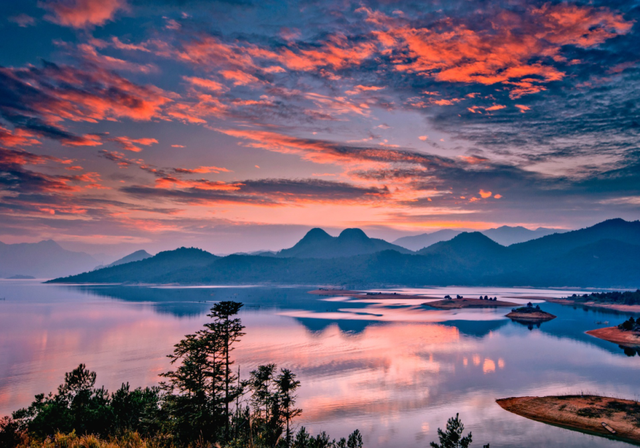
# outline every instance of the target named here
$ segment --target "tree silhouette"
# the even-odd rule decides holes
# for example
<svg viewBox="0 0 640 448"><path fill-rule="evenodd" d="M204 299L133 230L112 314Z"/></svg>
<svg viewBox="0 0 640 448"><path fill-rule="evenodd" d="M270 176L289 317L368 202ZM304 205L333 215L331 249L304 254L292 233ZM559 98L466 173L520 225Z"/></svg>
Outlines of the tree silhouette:
<svg viewBox="0 0 640 448"><path fill-rule="evenodd" d="M230 357L234 343L242 337L244 327L238 318L232 318L243 305L239 302L221 302L214 305L207 317L212 317L213 321L204 325L205 329L199 331L194 334L188 335L174 346L174 353L168 356L172 364L179 363L177 370L161 374L168 379L168 383L163 383L163 387L168 393L168 401L172 406L177 433L183 438L193 440L200 438L207 440L217 440L220 430L224 425L224 435L225 441L229 436L230 405L241 392L241 387L234 384L238 378L231 369L233 362Z"/></svg>
<svg viewBox="0 0 640 448"><path fill-rule="evenodd" d="M280 407L280 412L286 423L286 446L289 447L291 443L290 422L292 419L301 414L302 410L294 408L296 397L294 394L295 390L300 386L300 381L295 380L296 375L292 373L289 369L282 369L275 382L278 388L278 396Z"/></svg>
<svg viewBox="0 0 640 448"><path fill-rule="evenodd" d="M467 435L463 437L464 427L462 422L459 418L459 414L456 414L456 416L448 419L446 428L446 432L438 428L437 432L439 437L439 444L435 442L431 442L430 445L433 448L468 448L472 441L472 436L471 432ZM485 448L489 448L489 443L483 447Z"/></svg>

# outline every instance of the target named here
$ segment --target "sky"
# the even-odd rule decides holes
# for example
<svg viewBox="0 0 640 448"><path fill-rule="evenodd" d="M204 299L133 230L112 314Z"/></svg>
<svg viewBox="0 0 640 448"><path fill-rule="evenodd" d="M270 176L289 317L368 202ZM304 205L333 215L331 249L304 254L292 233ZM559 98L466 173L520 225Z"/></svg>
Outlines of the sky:
<svg viewBox="0 0 640 448"><path fill-rule="evenodd" d="M371 236L389 239L446 228L485 229L503 225L574 229L616 217L640 219L640 0L575 2L500 0L493 1L293 0L27 0L0 3L0 242L32 242L51 238L71 249L116 256L142 248L154 252L186 245L221 253L284 248L293 244L311 227L322 227L334 234L347 227L361 227Z"/></svg>

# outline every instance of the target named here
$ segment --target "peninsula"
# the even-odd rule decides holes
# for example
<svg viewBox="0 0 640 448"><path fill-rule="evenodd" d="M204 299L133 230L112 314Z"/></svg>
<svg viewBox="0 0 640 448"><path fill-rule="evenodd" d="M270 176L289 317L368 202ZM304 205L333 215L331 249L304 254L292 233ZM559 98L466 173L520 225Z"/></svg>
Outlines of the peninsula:
<svg viewBox="0 0 640 448"><path fill-rule="evenodd" d="M640 446L640 402L615 398L590 395L573 395L575 396L515 397L496 400L497 404L509 412L537 421L568 429L630 443Z"/></svg>
<svg viewBox="0 0 640 448"><path fill-rule="evenodd" d="M640 323L632 317L630 319L617 326L603 328L587 331L586 334L621 345L622 346L635 348L640 347Z"/></svg>

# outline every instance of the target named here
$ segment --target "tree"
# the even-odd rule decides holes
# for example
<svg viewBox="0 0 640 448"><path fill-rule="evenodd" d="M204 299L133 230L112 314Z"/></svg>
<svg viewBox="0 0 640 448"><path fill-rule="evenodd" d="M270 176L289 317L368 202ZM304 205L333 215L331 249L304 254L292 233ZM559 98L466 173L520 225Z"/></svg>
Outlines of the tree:
<svg viewBox="0 0 640 448"><path fill-rule="evenodd" d="M233 344L238 341L244 335L243 331L244 327L239 318L230 319L237 314L243 305L242 303L230 301L216 303L207 316L215 320L211 323L205 324L205 327L211 332L220 338L220 354L224 360L224 387L225 393L224 397L226 426L225 424L225 436L228 440L229 432L229 421L230 417L229 406L241 393L241 388L232 384L238 379L231 369L231 367L234 363L230 358L230 354L234 349Z"/></svg>
<svg viewBox="0 0 640 448"><path fill-rule="evenodd" d="M271 387L274 373L276 368L275 364L260 365L257 369L250 372L250 378L247 385L253 390L252 400L259 416L262 416L262 407L265 411L264 416L265 421L269 418L269 410L272 406L273 394Z"/></svg>
<svg viewBox="0 0 640 448"><path fill-rule="evenodd" d="M302 410L294 408L296 397L294 394L295 390L300 386L300 381L295 380L296 375L292 373L289 369L281 369L281 372L276 379L278 399L280 406L280 413L285 421L286 427L286 446L289 447L291 443L290 422L291 420L302 413Z"/></svg>
<svg viewBox="0 0 640 448"><path fill-rule="evenodd" d="M459 414L456 414L455 418L449 418L445 432L438 428L439 444L431 441L430 446L433 448L468 448L472 441L472 436L471 431L467 436L463 436L464 426L459 418ZM485 448L489 448L488 444L483 447Z"/></svg>
<svg viewBox="0 0 640 448"><path fill-rule="evenodd" d="M226 301L215 304L208 316L214 320L204 325L204 329L186 337L174 346L174 353L169 356L172 364L179 363L177 370L161 374L169 380L163 387L168 393L167 399L172 411L177 431L184 440L194 440L201 438L207 441L216 441L219 436L219 430L224 427L224 439L229 439L230 404L241 394L241 387L233 383L238 379L231 369L234 362L230 357L235 342L239 341L244 328L239 318L232 318L242 307L242 303Z"/></svg>

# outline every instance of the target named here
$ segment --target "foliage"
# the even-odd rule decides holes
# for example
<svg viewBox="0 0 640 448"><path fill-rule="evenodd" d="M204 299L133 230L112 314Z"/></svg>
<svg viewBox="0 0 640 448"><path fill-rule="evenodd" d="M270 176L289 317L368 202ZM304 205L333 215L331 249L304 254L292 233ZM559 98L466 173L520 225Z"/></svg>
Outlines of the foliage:
<svg viewBox="0 0 640 448"><path fill-rule="evenodd" d="M524 313L532 313L541 312L541 309L539 305L534 306L530 301L526 306L512 309L513 312Z"/></svg>
<svg viewBox="0 0 640 448"><path fill-rule="evenodd" d="M593 293L580 295L574 294L567 298L579 302L588 302L609 303L629 305L636 305L640 304L640 289L633 291L615 291L598 293L596 292Z"/></svg>
<svg viewBox="0 0 640 448"><path fill-rule="evenodd" d="M28 446L47 448L135 448L224 447L281 448L293 446L301 448L362 448L362 436L357 430L346 439L332 440L323 432L313 438L303 427L293 438L290 422L303 411L296 407L296 390L301 386L294 373L287 369L278 370L275 364L260 366L251 373L248 381L241 381L233 369L234 362L231 356L235 344L244 335L241 320L235 317L243 304L235 302L220 302L213 307L208 315L212 320L196 333L187 335L174 346L174 351L169 357L176 368L161 375L167 380L158 387L132 390L127 382L113 393L95 387L96 375L83 364L65 375L65 380L55 393L37 395L30 406L0 420L0 447Z"/></svg>
<svg viewBox="0 0 640 448"><path fill-rule="evenodd" d="M462 422L459 418L459 414L455 414L457 416L449 418L447 422L446 431L442 431L439 427L437 431L439 438L439 443L431 442L430 445L433 448L468 448L472 441L472 435L471 431L468 435L463 436L464 426ZM483 447L485 448L489 448L489 443Z"/></svg>
<svg viewBox="0 0 640 448"><path fill-rule="evenodd" d="M640 317L637 321L632 317L629 318L629 319L622 323L618 325L618 328L624 331L640 331Z"/></svg>

